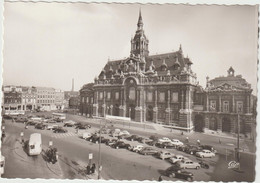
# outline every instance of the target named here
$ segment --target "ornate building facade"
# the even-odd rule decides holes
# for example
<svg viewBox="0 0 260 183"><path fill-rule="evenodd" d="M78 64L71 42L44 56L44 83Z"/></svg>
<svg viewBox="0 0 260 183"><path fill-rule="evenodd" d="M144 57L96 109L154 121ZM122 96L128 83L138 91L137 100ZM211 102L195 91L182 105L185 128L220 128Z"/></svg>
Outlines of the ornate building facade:
<svg viewBox="0 0 260 183"><path fill-rule="evenodd" d="M230 66L227 76L223 76L210 80L207 76L207 85L205 91L202 93L204 100L199 101L194 107L194 112L193 118L195 131L214 131L230 133L237 133L237 130L240 129L240 133L246 134L251 132L251 128L253 124L255 124L254 108L255 102L255 97L252 96L252 92L251 85L240 75L235 76L235 70Z"/></svg>
<svg viewBox="0 0 260 183"><path fill-rule="evenodd" d="M149 55L149 41L144 33L142 16L140 12L137 25L137 29L135 35L131 40L131 49L129 58L120 60L108 61L94 83L84 85L80 91L80 113L89 117L96 116L104 117L108 115L126 117L134 121L139 122L149 121L166 125L170 125L176 129L188 131L209 132L218 132L237 133L238 128L244 134L251 132L252 124L256 123L255 115L252 115L256 98L252 96L252 90L250 84L240 75L234 76L235 70L231 67L228 71L228 75L210 80L207 77L207 85L205 89L198 85L196 74L191 69L192 62L188 57L184 57L181 45L178 51L164 54Z"/></svg>
<svg viewBox="0 0 260 183"><path fill-rule="evenodd" d="M135 35L131 40L131 47L130 56L126 59L111 61L107 63L99 75L95 80L92 91L88 91L93 93L93 102L92 116L104 116L109 115L127 117L138 122L148 121L177 126L182 129L188 131L193 129L192 117L193 99L193 95L194 91L198 86L196 75L191 68L192 63L189 58L184 57L181 45L178 51L164 54L153 55L149 55L149 41L144 33L142 16L140 12L137 25L137 29ZM85 100L85 96L81 96L81 103ZM85 90L83 86L81 93ZM81 104L81 106L86 106L86 104ZM81 113L84 113L81 108Z"/></svg>

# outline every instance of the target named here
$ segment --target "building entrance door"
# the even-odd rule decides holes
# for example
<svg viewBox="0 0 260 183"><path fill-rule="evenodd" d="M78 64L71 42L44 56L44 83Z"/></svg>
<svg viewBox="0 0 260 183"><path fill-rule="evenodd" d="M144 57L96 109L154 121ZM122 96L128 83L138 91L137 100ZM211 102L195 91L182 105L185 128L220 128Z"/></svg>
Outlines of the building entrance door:
<svg viewBox="0 0 260 183"><path fill-rule="evenodd" d="M134 104L130 104L129 107L129 117L132 119L130 120L135 120L135 105Z"/></svg>
<svg viewBox="0 0 260 183"><path fill-rule="evenodd" d="M222 132L230 132L231 130L231 123L230 118L228 118L224 117L222 120Z"/></svg>
<svg viewBox="0 0 260 183"><path fill-rule="evenodd" d="M116 104L113 109L114 110L113 115L115 116L119 116L119 106L120 105Z"/></svg>
<svg viewBox="0 0 260 183"><path fill-rule="evenodd" d="M194 131L199 132L203 132L204 130L205 125L204 122L202 115L195 115L194 126Z"/></svg>
<svg viewBox="0 0 260 183"><path fill-rule="evenodd" d="M153 108L150 104L147 109L147 121L153 121Z"/></svg>

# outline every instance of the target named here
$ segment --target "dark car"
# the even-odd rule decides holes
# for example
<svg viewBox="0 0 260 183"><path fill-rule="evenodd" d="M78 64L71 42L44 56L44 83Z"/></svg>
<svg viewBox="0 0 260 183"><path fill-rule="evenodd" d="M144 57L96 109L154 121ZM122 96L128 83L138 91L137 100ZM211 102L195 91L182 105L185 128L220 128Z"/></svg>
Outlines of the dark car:
<svg viewBox="0 0 260 183"><path fill-rule="evenodd" d="M63 120L59 118L56 118L52 120L55 120L53 121L59 122L63 122Z"/></svg>
<svg viewBox="0 0 260 183"><path fill-rule="evenodd" d="M89 139L89 141L95 143L99 143L99 136L94 134L95 135L92 135ZM101 137L101 141L104 140L104 137L101 136L100 139Z"/></svg>
<svg viewBox="0 0 260 183"><path fill-rule="evenodd" d="M13 119L13 117L9 115L3 115L3 118L6 119Z"/></svg>
<svg viewBox="0 0 260 183"><path fill-rule="evenodd" d="M69 132L65 129L61 128L57 128L52 131L55 133L66 133Z"/></svg>
<svg viewBox="0 0 260 183"><path fill-rule="evenodd" d="M33 126L37 124L36 122L32 121L28 121L26 124L26 126Z"/></svg>
<svg viewBox="0 0 260 183"><path fill-rule="evenodd" d="M46 129L47 126L43 124L39 123L35 125L35 129L39 129L43 130Z"/></svg>
<svg viewBox="0 0 260 183"><path fill-rule="evenodd" d="M146 142L147 145L154 146L159 142L157 141L153 141L155 140Z"/></svg>
<svg viewBox="0 0 260 183"><path fill-rule="evenodd" d="M65 122L64 127L73 127L75 125L71 123L66 123Z"/></svg>
<svg viewBox="0 0 260 183"><path fill-rule="evenodd" d="M145 147L140 151L139 152L140 154L145 155L154 155L158 154L158 150L155 149L151 147Z"/></svg>
<svg viewBox="0 0 260 183"><path fill-rule="evenodd" d="M184 151L189 154L193 154L192 155L194 154L195 156L196 153L201 151L203 149L201 147L193 145L187 145L187 146Z"/></svg>
<svg viewBox="0 0 260 183"><path fill-rule="evenodd" d="M165 172L166 175L170 177L175 178L175 177L178 178L184 179L188 181L192 181L193 179L193 174L190 172L183 170L176 166L172 166L168 168L167 168Z"/></svg>
<svg viewBox="0 0 260 183"><path fill-rule="evenodd" d="M122 148L128 149L130 146L130 144L127 144L122 141L119 141L110 146L117 149Z"/></svg>
<svg viewBox="0 0 260 183"><path fill-rule="evenodd" d="M19 116L15 118L15 121L18 122L22 122L23 123L28 121L28 118L26 117Z"/></svg>
<svg viewBox="0 0 260 183"><path fill-rule="evenodd" d="M138 139L140 137L136 135L132 135L126 138L126 139L130 141L134 141Z"/></svg>
<svg viewBox="0 0 260 183"><path fill-rule="evenodd" d="M106 145L111 146L117 142L119 140L115 139L111 139L113 140L107 140L109 141L105 142Z"/></svg>
<svg viewBox="0 0 260 183"><path fill-rule="evenodd" d="M161 143L159 142L155 144L157 145L155 146L166 149L167 148L173 148L176 146L170 142L163 142Z"/></svg>

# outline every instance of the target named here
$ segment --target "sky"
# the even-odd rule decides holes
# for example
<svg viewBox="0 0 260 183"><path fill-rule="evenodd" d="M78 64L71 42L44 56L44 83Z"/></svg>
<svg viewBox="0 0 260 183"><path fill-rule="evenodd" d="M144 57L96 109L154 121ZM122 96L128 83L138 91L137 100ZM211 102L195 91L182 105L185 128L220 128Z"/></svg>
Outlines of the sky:
<svg viewBox="0 0 260 183"><path fill-rule="evenodd" d="M219 76L226 75L230 65L235 69L235 75L240 75L252 84L253 93L256 94L257 74L257 6L251 6L189 5L150 5L130 4L60 3L4 2L4 11L3 84L8 85L37 86L45 86L65 90L72 90L72 78L74 78L75 90L79 90L86 83L93 82L109 59L122 59L130 56L130 41L136 30L140 7L141 9L145 33L149 40L149 47L150 55L177 51L181 43L184 55L189 57L193 63L192 69L197 75L197 79L204 88L206 84L206 75L211 79Z"/></svg>

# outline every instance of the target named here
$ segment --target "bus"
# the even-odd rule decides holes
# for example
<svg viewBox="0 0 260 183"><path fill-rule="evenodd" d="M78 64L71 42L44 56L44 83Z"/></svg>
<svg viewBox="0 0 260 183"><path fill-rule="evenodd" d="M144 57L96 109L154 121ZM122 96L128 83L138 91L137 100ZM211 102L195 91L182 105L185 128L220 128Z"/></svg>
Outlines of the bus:
<svg viewBox="0 0 260 183"><path fill-rule="evenodd" d="M58 113L52 113L52 117L55 119L64 120L66 119L66 114Z"/></svg>
<svg viewBox="0 0 260 183"><path fill-rule="evenodd" d="M29 155L39 155L41 153L42 149L42 145L41 134L39 133L34 133L30 135L29 144L28 143L29 147L28 145L29 151Z"/></svg>
<svg viewBox="0 0 260 183"><path fill-rule="evenodd" d="M2 174L4 174L5 161L5 157L1 155L0 164L0 178Z"/></svg>

